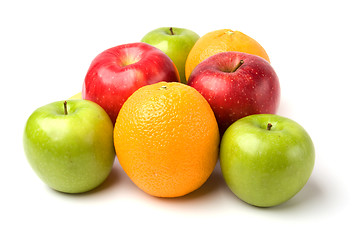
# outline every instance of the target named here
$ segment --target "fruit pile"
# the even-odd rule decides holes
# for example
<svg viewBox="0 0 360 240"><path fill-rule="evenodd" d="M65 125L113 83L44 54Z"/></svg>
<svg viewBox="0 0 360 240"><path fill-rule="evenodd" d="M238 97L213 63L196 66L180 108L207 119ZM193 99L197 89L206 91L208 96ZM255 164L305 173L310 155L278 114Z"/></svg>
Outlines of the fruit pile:
<svg viewBox="0 0 360 240"><path fill-rule="evenodd" d="M43 182L55 190L68 193L79 193L89 191L100 185L110 173L116 155L124 171L137 187L151 195L159 197L179 197L194 191L203 185L212 173L219 158L222 174L228 186L237 197L252 205L263 207L275 206L288 200L303 188L310 176L314 165L315 156L313 143L306 131L297 123L287 118L275 115L280 101L280 87L278 78L265 51L259 43L241 32L224 29L211 32L201 37L192 31L179 28L160 28L147 33L140 42L120 45L106 50L94 58L84 79L82 92L67 100L51 103L35 110L27 120L23 137L24 151L31 166Z"/></svg>

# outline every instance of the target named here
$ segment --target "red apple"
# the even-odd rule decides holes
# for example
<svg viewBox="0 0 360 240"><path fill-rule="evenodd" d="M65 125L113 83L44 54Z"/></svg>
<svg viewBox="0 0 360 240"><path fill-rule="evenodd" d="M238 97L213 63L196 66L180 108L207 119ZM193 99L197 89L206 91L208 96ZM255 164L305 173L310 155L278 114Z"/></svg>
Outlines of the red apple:
<svg viewBox="0 0 360 240"><path fill-rule="evenodd" d="M280 95L280 87L278 78L273 68L267 61L260 57L250 54L238 52L223 52L212 56L197 65L191 74L188 80L188 84L198 90L204 97L208 101L214 112L221 132L222 133L234 122L239 119L248 115L266 113L275 114L279 105Z"/></svg>
<svg viewBox="0 0 360 240"><path fill-rule="evenodd" d="M83 85L82 93L83 99L89 100L98 103L108 114L114 124L118 114L123 104L131 94L141 87L147 85L163 81L170 82L179 82L180 80L178 72L174 64L168 56L157 48L145 43L130 43L111 48L99 54L92 62L86 75Z"/></svg>

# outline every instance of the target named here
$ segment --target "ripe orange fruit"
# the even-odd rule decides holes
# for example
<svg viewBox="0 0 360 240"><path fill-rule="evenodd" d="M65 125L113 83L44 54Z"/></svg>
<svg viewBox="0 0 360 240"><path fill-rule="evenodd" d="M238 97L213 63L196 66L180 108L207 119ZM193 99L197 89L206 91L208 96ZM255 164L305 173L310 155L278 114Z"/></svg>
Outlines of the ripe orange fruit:
<svg viewBox="0 0 360 240"><path fill-rule="evenodd" d="M185 65L185 69L186 79L188 79L193 69L201 62L207 58L220 52L230 51L234 51L243 52L260 56L269 62L270 62L269 58L266 52L262 46L255 40L248 36L238 31L233 31L229 29L222 29L220 30L212 31L199 38L189 53Z"/></svg>
<svg viewBox="0 0 360 240"><path fill-rule="evenodd" d="M117 156L122 167L131 180L143 191L151 195L161 197L176 197L185 195L199 188L208 178L214 169L218 158L219 132L217 123L213 112L207 101L193 88L184 84L159 82L155 84L142 87L133 93L124 104L119 113L114 128L114 143Z"/></svg>

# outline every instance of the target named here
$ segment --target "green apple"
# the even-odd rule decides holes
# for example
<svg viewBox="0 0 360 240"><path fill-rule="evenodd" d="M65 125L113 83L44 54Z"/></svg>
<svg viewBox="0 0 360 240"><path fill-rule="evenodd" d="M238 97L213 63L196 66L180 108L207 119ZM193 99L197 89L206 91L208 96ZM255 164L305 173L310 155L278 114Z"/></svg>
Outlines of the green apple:
<svg viewBox="0 0 360 240"><path fill-rule="evenodd" d="M115 152L113 142L113 124L106 112L98 104L85 100L70 100L54 102L36 109L27 120L23 136L23 141L24 151L30 165L42 181L50 187L61 192L72 193L79 193L88 191L93 189L102 183L107 177L111 171L115 156Z"/></svg>
<svg viewBox="0 0 360 240"><path fill-rule="evenodd" d="M259 114L248 116L240 119L231 125L225 132L223 136L220 148L220 165L225 181L232 192L240 199L252 205L262 207L269 207L278 205L288 200L301 190L308 180L313 170L315 158L315 152L313 143L307 132L297 123L290 119L276 115L270 114Z"/></svg>
<svg viewBox="0 0 360 240"><path fill-rule="evenodd" d="M149 44L159 49L168 55L174 63L179 73L180 77L182 83L186 83L185 72L185 63L188 55L191 49L199 38L199 35L192 31L187 29L181 28L163 27L154 30L148 33L143 37L141 41Z"/></svg>

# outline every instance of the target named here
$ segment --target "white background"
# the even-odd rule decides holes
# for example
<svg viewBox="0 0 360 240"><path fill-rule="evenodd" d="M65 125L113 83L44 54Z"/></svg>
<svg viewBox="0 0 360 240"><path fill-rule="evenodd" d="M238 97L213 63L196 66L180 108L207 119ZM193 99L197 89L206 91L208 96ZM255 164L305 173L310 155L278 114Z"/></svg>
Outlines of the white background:
<svg viewBox="0 0 360 240"><path fill-rule="evenodd" d="M224 1L83 1L0 1L0 68L1 156L0 239L185 239L230 239L325 239L330 237L340 239L359 239L359 164L360 134L359 109L359 27L360 19L356 1ZM104 184L94 191L79 195L62 194L48 188L41 182L29 166L23 152L22 135L26 120L36 108L54 101L63 100L80 91L84 77L93 58L103 50L121 44L138 41L149 31L162 26L184 27L193 30L201 36L210 31L225 28L241 31L257 40L266 50L279 77L282 91L281 105L278 114L294 119L306 129L312 138L316 148L316 163L312 176L301 192L288 202L274 208L258 208L250 206L236 198L225 185L218 165L206 184L198 190L184 197L173 199L162 199L149 196L133 185L116 160L111 174Z"/></svg>

